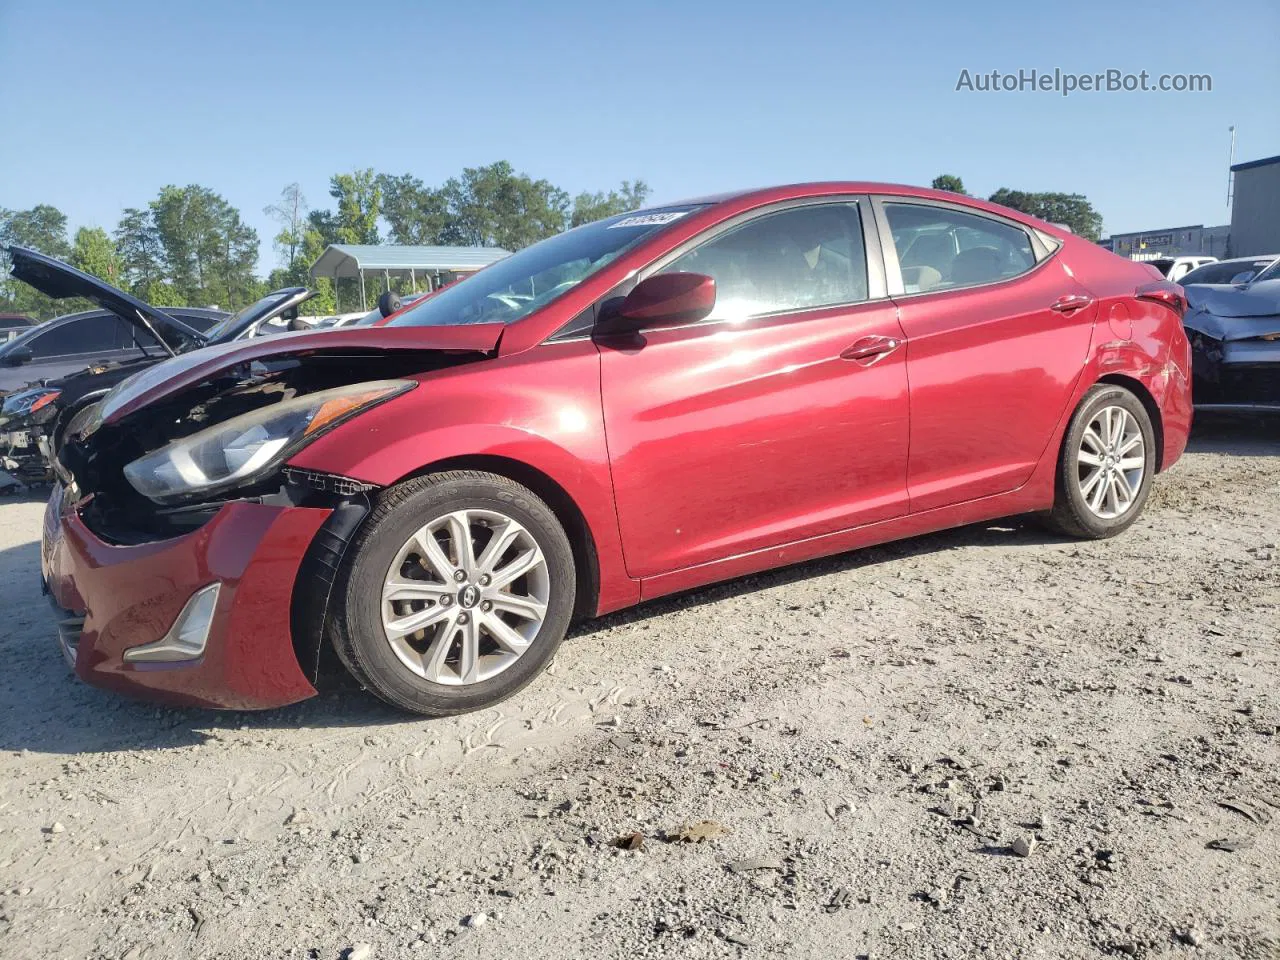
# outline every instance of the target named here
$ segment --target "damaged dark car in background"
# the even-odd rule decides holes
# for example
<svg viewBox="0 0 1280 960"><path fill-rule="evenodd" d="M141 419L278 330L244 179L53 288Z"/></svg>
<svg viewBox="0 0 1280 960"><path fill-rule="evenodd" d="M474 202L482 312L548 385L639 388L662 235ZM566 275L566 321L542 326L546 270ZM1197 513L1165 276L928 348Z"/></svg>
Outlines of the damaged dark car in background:
<svg viewBox="0 0 1280 960"><path fill-rule="evenodd" d="M1236 284L1194 284L1185 286L1189 306L1183 321L1193 350L1193 396L1196 409L1207 411L1280 412L1280 259L1247 282Z"/></svg>
<svg viewBox="0 0 1280 960"><path fill-rule="evenodd" d="M118 319L131 329L133 351L124 358L95 363L64 376L36 381L7 395L0 410L0 450L6 451L4 469L23 483L30 484L52 481L51 461L66 431L76 418L117 384L142 369L167 358L210 345L227 343L294 329L305 329L298 317L298 307L315 295L303 286L275 290L234 314L218 314L205 329L196 328L187 309L159 309L63 262L16 245L7 249L12 263L11 275L55 300L75 298L89 300L109 313L101 319L109 323ZM15 341L6 348L21 353L10 366L22 366L21 341Z"/></svg>

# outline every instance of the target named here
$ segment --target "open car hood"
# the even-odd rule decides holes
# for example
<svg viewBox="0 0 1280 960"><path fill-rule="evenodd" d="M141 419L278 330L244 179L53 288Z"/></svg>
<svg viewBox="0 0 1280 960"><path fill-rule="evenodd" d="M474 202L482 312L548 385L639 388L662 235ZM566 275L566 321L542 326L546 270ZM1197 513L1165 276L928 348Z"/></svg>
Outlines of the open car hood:
<svg viewBox="0 0 1280 960"><path fill-rule="evenodd" d="M58 260L35 251L14 245L8 248L12 276L54 299L84 298L115 314L139 329L146 330L148 322L173 350L177 350L186 344L204 344L208 340L201 332L158 309L94 277Z"/></svg>
<svg viewBox="0 0 1280 960"><path fill-rule="evenodd" d="M242 315L236 314L214 325L206 334L206 343L211 344L221 344L230 342L259 328L287 311L300 305L315 296L315 292L303 287L292 287L275 291L267 295L272 301Z"/></svg>
<svg viewBox="0 0 1280 960"><path fill-rule="evenodd" d="M98 424L115 423L144 407L173 395L233 367L256 361L278 360L323 354L331 358L347 356L364 358L379 354L406 354L475 353L494 356L506 326L502 322L459 326L437 327L356 327L280 334L273 336L204 347L163 361L140 372L119 384L104 399L96 419Z"/></svg>

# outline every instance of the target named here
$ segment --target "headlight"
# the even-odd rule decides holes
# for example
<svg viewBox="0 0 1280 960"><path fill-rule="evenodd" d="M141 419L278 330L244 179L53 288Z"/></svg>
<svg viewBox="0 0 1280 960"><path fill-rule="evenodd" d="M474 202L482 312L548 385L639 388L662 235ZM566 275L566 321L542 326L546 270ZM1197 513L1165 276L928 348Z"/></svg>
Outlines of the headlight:
<svg viewBox="0 0 1280 960"><path fill-rule="evenodd" d="M0 422L5 422L9 420L31 415L46 407L60 396L61 390L57 388L34 388L11 394L4 398L3 404L0 408Z"/></svg>
<svg viewBox="0 0 1280 960"><path fill-rule="evenodd" d="M126 465L123 472L132 486L141 494L159 502L218 492L261 479L289 456L331 428L359 412L415 387L415 382L395 380L361 383L293 398L229 420L172 443Z"/></svg>

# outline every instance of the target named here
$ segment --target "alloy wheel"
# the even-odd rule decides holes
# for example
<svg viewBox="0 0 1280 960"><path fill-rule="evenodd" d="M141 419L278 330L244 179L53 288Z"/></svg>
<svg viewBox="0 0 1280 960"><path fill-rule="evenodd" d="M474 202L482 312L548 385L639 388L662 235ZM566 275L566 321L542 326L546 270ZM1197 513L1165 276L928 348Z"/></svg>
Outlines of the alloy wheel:
<svg viewBox="0 0 1280 960"><path fill-rule="evenodd" d="M1145 442L1139 422L1129 411L1120 406L1106 406L1096 412L1083 432L1077 455L1077 480L1083 501L1092 513L1101 519L1113 519L1123 516L1133 505L1142 487L1146 468Z"/></svg>
<svg viewBox="0 0 1280 960"><path fill-rule="evenodd" d="M489 680L510 667L527 651L545 621L550 593L550 578L544 552L528 529L509 516L493 510L469 509L453 511L429 522L407 539L390 566L383 584L382 617L385 638L403 665L426 681L447 685L467 685Z"/></svg>

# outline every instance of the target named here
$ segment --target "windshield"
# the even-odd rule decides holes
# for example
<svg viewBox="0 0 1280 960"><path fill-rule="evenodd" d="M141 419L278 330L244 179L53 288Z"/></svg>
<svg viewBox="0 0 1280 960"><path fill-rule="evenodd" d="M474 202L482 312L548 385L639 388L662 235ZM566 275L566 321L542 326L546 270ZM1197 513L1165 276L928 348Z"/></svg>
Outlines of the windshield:
<svg viewBox="0 0 1280 960"><path fill-rule="evenodd" d="M1256 284L1264 281L1280 279L1280 258L1270 264L1266 269L1253 278L1252 283Z"/></svg>
<svg viewBox="0 0 1280 960"><path fill-rule="evenodd" d="M1204 265L1186 274L1179 282L1184 286L1196 284L1229 284L1238 276L1243 275L1246 281L1270 263L1266 260L1254 261L1233 260Z"/></svg>
<svg viewBox="0 0 1280 960"><path fill-rule="evenodd" d="M24 329L16 336L6 342L0 342L0 355L5 355L10 352L20 350L40 333L49 328L43 324L38 324Z"/></svg>
<svg viewBox="0 0 1280 960"><path fill-rule="evenodd" d="M389 326L435 326L466 325L494 322L511 323L525 317L577 285L641 241L699 208L695 204L621 215L581 226L537 243L454 284L389 320Z"/></svg>
<svg viewBox="0 0 1280 960"><path fill-rule="evenodd" d="M217 340L229 331L233 330L251 316L265 314L273 307L286 300L292 295L287 292L277 292L268 294L257 301L215 324L205 331L205 336L210 340Z"/></svg>

